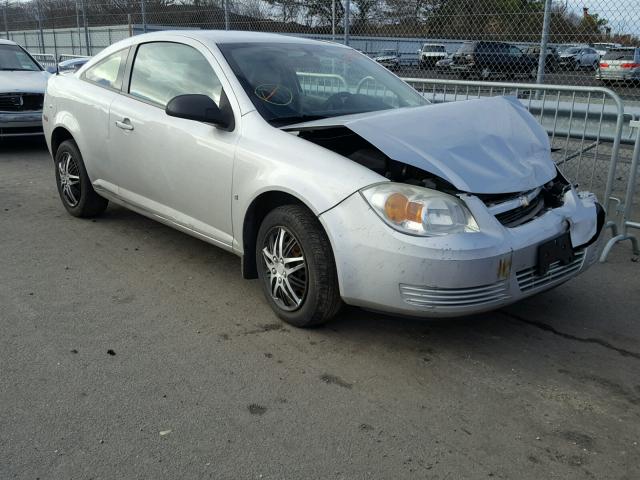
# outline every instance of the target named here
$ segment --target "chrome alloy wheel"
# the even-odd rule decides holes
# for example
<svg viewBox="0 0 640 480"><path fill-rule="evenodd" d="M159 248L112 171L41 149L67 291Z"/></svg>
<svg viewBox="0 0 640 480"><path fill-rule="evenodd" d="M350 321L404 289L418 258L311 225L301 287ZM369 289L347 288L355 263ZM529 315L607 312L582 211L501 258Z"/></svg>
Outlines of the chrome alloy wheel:
<svg viewBox="0 0 640 480"><path fill-rule="evenodd" d="M299 242L293 234L284 227L278 226L271 229L265 237L262 252L265 270L264 278L268 285L271 296L275 303L285 311L294 311L301 306L306 296L308 287L307 266L303 251Z"/></svg>
<svg viewBox="0 0 640 480"><path fill-rule="evenodd" d="M58 163L58 173L61 191L65 200L71 208L77 206L80 200L81 191L80 186L80 171L77 163L70 152L64 152L61 157Z"/></svg>

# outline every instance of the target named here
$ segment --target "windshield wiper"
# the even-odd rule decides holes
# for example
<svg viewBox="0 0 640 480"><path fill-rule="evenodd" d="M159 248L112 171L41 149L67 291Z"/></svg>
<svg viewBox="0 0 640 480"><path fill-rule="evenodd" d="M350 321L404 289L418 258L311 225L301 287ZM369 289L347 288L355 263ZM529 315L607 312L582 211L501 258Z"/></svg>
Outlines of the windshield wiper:
<svg viewBox="0 0 640 480"><path fill-rule="evenodd" d="M327 118L327 115L298 115L296 116L280 117L269 120L268 122L277 127L281 127L289 125L322 119Z"/></svg>
<svg viewBox="0 0 640 480"><path fill-rule="evenodd" d="M0 68L0 71L37 71L37 70L21 68Z"/></svg>

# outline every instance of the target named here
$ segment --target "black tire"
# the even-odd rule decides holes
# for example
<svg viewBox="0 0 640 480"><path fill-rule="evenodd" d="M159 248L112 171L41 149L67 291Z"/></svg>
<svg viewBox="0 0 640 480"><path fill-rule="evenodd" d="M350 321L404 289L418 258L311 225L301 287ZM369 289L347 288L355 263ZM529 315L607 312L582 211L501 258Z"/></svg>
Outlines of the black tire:
<svg viewBox="0 0 640 480"><path fill-rule="evenodd" d="M86 218L96 216L104 212L108 205L108 201L95 192L86 171L82 156L74 140L66 140L57 149L54 160L56 183L61 200L66 210L73 216ZM69 176L78 177L73 185L69 184Z"/></svg>
<svg viewBox="0 0 640 480"><path fill-rule="evenodd" d="M282 320L296 327L310 327L325 323L333 318L339 311L342 306L334 258L330 243L318 219L306 208L300 205L286 205L277 208L268 213L261 225L257 235L256 254L258 273L266 299L274 311ZM262 251L266 246L269 252L269 243L272 236L282 228L298 243L300 251L292 255L304 258L306 287L303 295L299 293L302 302L296 307L283 307L283 302L276 291L276 299L272 293L273 286L282 279L274 279L276 269L270 270ZM281 284L280 296L284 295L284 284Z"/></svg>

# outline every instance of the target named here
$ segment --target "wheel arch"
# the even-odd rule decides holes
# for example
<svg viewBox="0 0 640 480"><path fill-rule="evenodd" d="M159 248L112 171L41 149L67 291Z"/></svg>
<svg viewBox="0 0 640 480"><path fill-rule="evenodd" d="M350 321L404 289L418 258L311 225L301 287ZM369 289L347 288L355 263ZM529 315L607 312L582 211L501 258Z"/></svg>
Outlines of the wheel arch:
<svg viewBox="0 0 640 480"><path fill-rule="evenodd" d="M69 140L73 140L75 143L75 139L71 131L64 126L61 125L54 128L51 135L51 150L52 156L55 160L56 153L59 147L64 141Z"/></svg>
<svg viewBox="0 0 640 480"><path fill-rule="evenodd" d="M288 192L281 190L270 190L261 193L252 200L244 215L242 227L242 245L243 249L242 260L242 276L246 279L253 279L258 277L257 266L257 260L255 252L258 231L266 215L274 209L281 206L291 204L301 205L307 209L311 215L317 216L313 208L300 198Z"/></svg>

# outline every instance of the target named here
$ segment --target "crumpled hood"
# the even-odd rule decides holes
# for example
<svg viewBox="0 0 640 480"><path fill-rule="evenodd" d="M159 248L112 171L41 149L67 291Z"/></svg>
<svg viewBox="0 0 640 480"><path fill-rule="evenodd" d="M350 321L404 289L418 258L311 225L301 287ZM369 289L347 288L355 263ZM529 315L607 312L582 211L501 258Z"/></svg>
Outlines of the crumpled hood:
<svg viewBox="0 0 640 480"><path fill-rule="evenodd" d="M10 93L14 92L31 93L44 93L46 88L47 82L50 75L47 71L0 71L0 93Z"/></svg>
<svg viewBox="0 0 640 480"><path fill-rule="evenodd" d="M286 127L286 130L298 130L318 127L345 126L368 141L392 159L427 171L448 181L461 191L480 194L496 194L528 191L544 184L556 177L556 168L551 156L549 140L545 130L515 97L491 97L486 98L429 105L421 107L398 109L325 119Z"/></svg>

